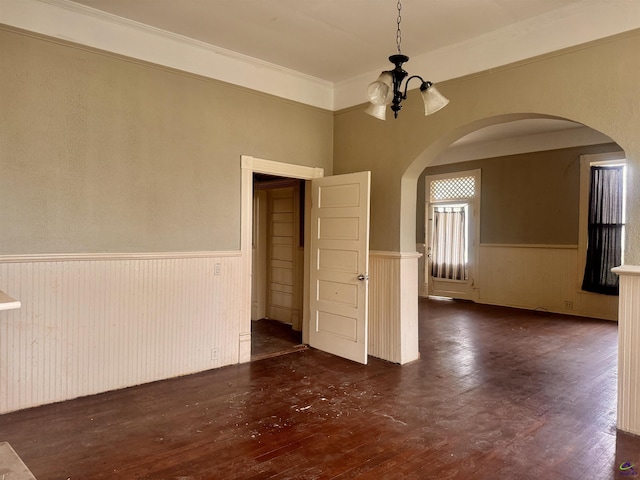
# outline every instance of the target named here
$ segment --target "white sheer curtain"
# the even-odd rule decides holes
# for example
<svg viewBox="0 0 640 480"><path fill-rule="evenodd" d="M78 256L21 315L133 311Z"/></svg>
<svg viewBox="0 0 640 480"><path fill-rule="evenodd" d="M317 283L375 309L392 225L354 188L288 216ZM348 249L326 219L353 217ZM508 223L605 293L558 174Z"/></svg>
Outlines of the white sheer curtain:
<svg viewBox="0 0 640 480"><path fill-rule="evenodd" d="M467 280L465 251L466 247L465 222L465 207L435 207L433 217L433 231L431 257L432 265L432 277L457 280Z"/></svg>

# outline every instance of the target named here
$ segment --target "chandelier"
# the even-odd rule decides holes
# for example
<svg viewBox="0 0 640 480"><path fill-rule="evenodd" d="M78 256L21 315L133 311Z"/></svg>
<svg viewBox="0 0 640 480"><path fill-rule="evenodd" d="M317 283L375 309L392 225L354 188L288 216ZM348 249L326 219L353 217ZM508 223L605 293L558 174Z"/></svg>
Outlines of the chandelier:
<svg viewBox="0 0 640 480"><path fill-rule="evenodd" d="M416 78L421 81L420 90L424 103L425 115L429 115L438 111L448 104L449 100L442 95L430 81L426 81L416 74L408 78L404 84L404 92L402 86L403 80L409 75L401 66L408 61L409 57L401 53L401 0L398 0L397 7L398 11L396 41L398 53L390 56L389 61L396 67L392 70L383 71L377 79L368 86L367 94L371 103L365 112L381 120L386 120L386 107L391 103L391 108L396 119L402 107L402 101L406 100L408 85L411 80Z"/></svg>

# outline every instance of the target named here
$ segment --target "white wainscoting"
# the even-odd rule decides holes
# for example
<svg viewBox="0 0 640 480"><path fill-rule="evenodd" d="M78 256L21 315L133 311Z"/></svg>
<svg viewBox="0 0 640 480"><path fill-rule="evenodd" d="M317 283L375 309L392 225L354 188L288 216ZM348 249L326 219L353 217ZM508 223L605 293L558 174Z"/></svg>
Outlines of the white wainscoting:
<svg viewBox="0 0 640 480"><path fill-rule="evenodd" d="M424 297L428 297L428 286L426 274L426 269L425 262L427 261L426 254L426 245L423 243L416 243L416 249L417 253L421 255L418 262L418 292L419 296Z"/></svg>
<svg viewBox="0 0 640 480"><path fill-rule="evenodd" d="M242 260L239 252L205 252L182 254L102 255L76 255L37 257L0 257L0 288L22 302L22 308L0 313L0 414L16 410L206 370L239 362L242 302L241 276Z"/></svg>
<svg viewBox="0 0 640 480"><path fill-rule="evenodd" d="M626 266L615 268L614 272L620 276L620 315L618 332L618 382L617 425L619 429L640 436L640 351L638 347L640 343L640 266Z"/></svg>
<svg viewBox="0 0 640 480"><path fill-rule="evenodd" d="M368 345L369 355L396 363L403 364L419 359L418 341L418 260L421 254L414 252L408 253L371 251L369 259L369 338Z"/></svg>
<svg viewBox="0 0 640 480"><path fill-rule="evenodd" d="M618 297L595 294L580 291L581 276L578 271L578 246L530 245L500 245L482 244L479 250L479 267L475 285L478 290L480 303L508 306L529 309L541 309L550 312L592 317L617 321L617 311Z"/></svg>
<svg viewBox="0 0 640 480"><path fill-rule="evenodd" d="M481 244L478 253L478 271L474 279L474 289L477 293L479 303L507 306L528 309L539 308L550 312L612 320L618 320L618 297L602 295L581 291L581 274L578 270L578 246L530 245L511 245ZM419 264L419 294L424 297L428 295L423 256ZM425 244L417 244L417 252L424 252Z"/></svg>

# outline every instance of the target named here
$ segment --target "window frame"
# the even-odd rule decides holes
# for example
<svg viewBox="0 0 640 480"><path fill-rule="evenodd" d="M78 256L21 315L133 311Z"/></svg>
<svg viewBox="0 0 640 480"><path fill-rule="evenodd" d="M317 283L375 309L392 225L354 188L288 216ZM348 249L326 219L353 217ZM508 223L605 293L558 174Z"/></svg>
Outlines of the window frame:
<svg viewBox="0 0 640 480"><path fill-rule="evenodd" d="M424 280L428 287L428 295L443 295L453 298L468 299L478 301L478 293L475 283L479 261L481 198L481 169L473 169L430 175L425 175L425 247ZM467 280L460 280L438 279L442 284L449 283L451 290L447 295L433 292L434 286L431 277L431 266L429 260L432 230L431 207L461 205L468 204L467 227L468 231L467 246ZM474 195L470 197L453 198L436 200L431 200L431 181L459 178L462 177L474 177ZM458 284L457 288L454 284Z"/></svg>
<svg viewBox="0 0 640 480"><path fill-rule="evenodd" d="M590 176L591 166L611 166L623 164L627 164L625 151L617 151L599 154L580 155L579 218L578 250L576 287L579 292L583 294L594 295L602 295L597 293L586 291L582 289L582 285L586 264L588 236L589 196L590 190ZM624 264L624 253L625 241L623 233L622 246L622 260ZM623 189L623 196L626 201L626 180Z"/></svg>

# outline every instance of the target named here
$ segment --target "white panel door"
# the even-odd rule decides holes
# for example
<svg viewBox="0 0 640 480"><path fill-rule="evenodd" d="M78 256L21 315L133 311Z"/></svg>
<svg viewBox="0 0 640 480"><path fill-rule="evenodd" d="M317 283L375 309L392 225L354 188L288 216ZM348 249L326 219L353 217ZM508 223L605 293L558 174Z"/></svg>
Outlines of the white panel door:
<svg viewBox="0 0 640 480"><path fill-rule="evenodd" d="M294 312L298 312L298 300L296 296L295 275L296 267L295 263L298 240L296 223L297 217L297 196L294 187L272 189L268 192L269 204L269 230L267 275L268 273L267 317L289 324L293 323Z"/></svg>
<svg viewBox="0 0 640 480"><path fill-rule="evenodd" d="M312 180L311 243L310 300L311 319L309 333L309 343L313 347L366 365L367 358L369 218L370 172L357 173L326 177Z"/></svg>

